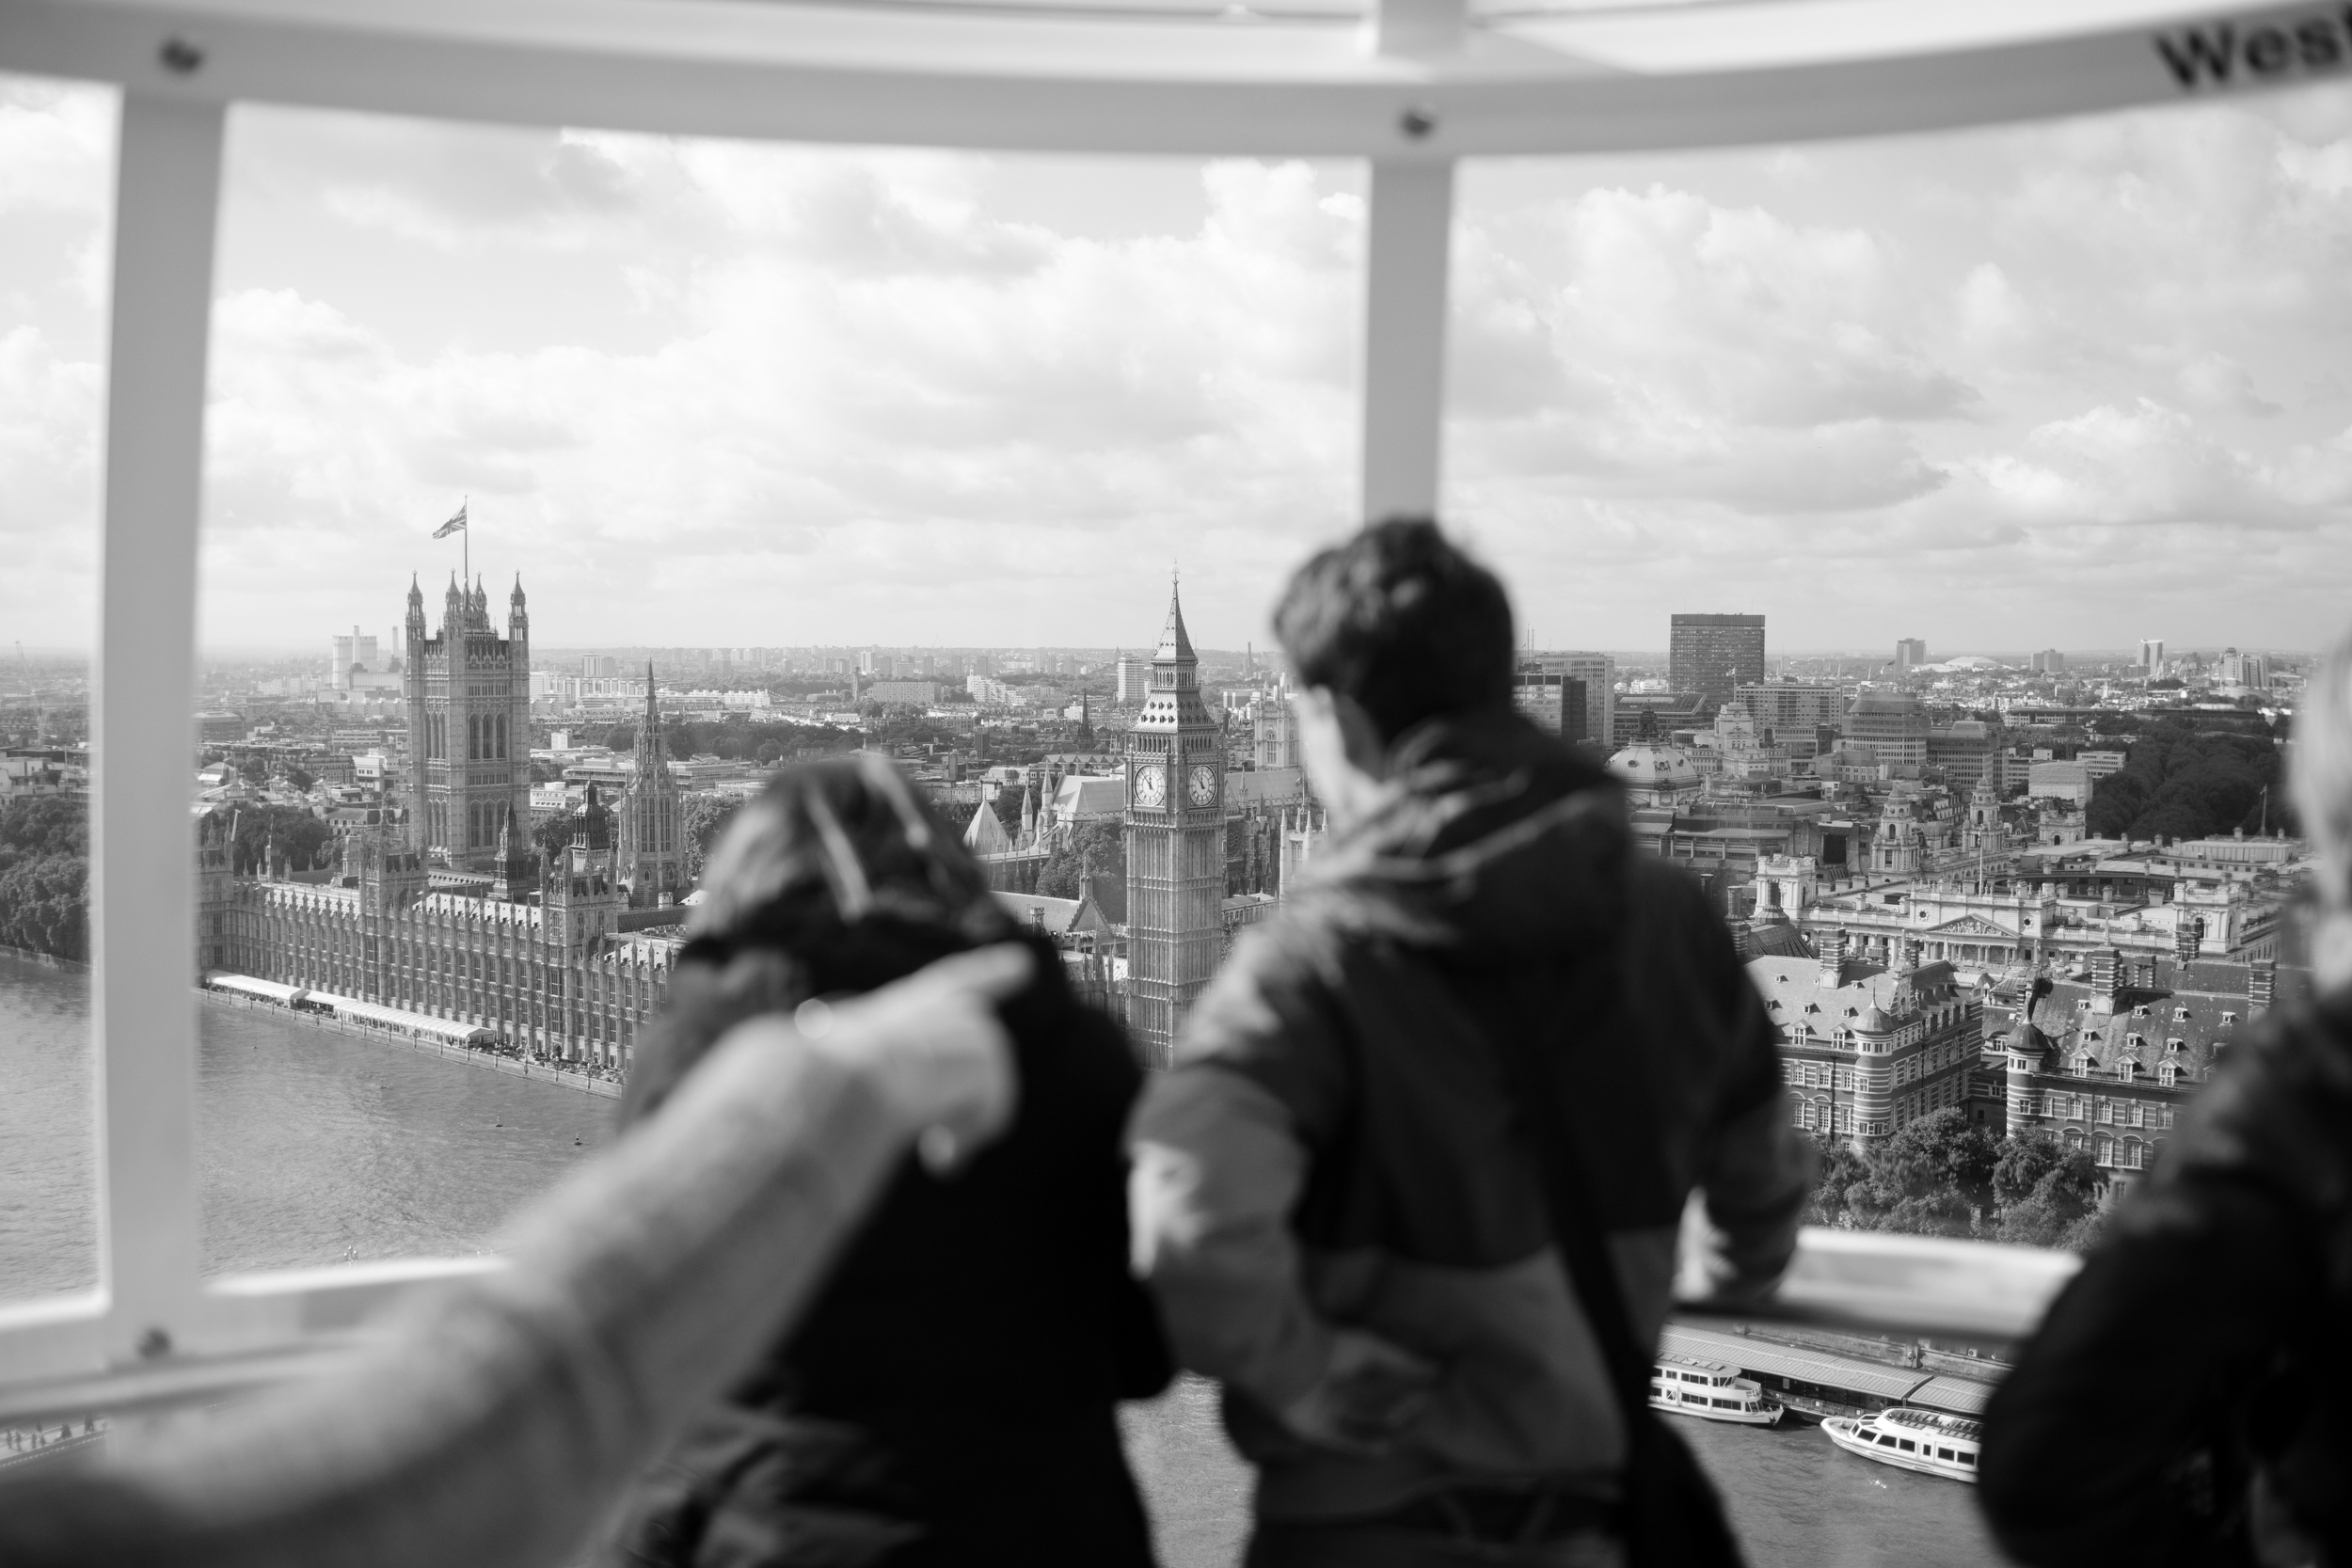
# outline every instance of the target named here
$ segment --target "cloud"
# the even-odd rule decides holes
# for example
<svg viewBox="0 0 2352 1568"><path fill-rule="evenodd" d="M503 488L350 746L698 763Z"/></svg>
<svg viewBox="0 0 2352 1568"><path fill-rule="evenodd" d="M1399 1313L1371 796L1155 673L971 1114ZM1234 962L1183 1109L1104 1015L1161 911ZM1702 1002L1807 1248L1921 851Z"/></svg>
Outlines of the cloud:
<svg viewBox="0 0 2352 1568"><path fill-rule="evenodd" d="M626 186L689 225L732 243L697 256L631 253L660 273L679 330L642 352L562 345L502 353L453 344L417 355L326 301L283 289L240 291L217 307L209 466L209 577L224 588L297 535L337 534L396 592L395 564L429 555L421 534L463 491L476 497L477 555L529 563L536 607L568 606L570 635L587 638L618 584L686 636L698 593L743 621L751 584L791 582L805 638L859 636L848 607L894 592L952 594L962 635L983 641L1003 605L1121 553L1154 576L1174 555L1275 559L1343 519L1352 473L1359 209L1306 165L1209 165L1200 175L1207 215L1195 230L1105 243L989 218L980 206L983 160L922 157L902 184L898 155L831 155L613 141L600 150ZM1126 626L1104 614L1096 634L1107 641Z"/></svg>
<svg viewBox="0 0 2352 1568"><path fill-rule="evenodd" d="M2054 525L2216 524L2236 529L2308 529L2315 523L2280 490L2277 478L2265 466L2213 438L2184 413L2142 398L2129 407L2106 405L2033 429L2020 450L1988 454L1972 465L1994 505L2017 519Z"/></svg>
<svg viewBox="0 0 2352 1568"><path fill-rule="evenodd" d="M2238 413L2265 419L2281 413L2280 405L2261 396L2248 369L2226 355L2207 350L2181 367L2175 379L2182 397L2194 406L2217 412Z"/></svg>
<svg viewBox="0 0 2352 1568"><path fill-rule="evenodd" d="M25 212L51 212L93 216L103 214L109 198L117 121L112 94L87 87L0 76L0 216Z"/></svg>

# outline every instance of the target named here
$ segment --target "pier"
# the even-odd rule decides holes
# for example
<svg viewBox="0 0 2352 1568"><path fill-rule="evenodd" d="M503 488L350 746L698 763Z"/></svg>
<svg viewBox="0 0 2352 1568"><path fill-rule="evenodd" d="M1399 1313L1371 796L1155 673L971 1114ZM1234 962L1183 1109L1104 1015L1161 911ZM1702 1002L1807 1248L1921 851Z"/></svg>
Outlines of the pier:
<svg viewBox="0 0 2352 1568"><path fill-rule="evenodd" d="M1816 1420L1827 1416L1860 1416L1895 1405L1909 1405L1970 1418L1981 1418L1994 1386L1993 1382L1920 1368L1910 1368L1804 1347L1783 1344L1754 1336L1669 1324L1661 1335L1661 1351L1727 1363L1774 1394L1792 1414Z"/></svg>

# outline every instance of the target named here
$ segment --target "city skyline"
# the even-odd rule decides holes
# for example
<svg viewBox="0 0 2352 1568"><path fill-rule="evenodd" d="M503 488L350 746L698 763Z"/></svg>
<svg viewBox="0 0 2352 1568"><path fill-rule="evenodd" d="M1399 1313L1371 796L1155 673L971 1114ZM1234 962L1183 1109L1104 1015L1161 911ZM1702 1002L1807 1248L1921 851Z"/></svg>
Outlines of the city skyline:
<svg viewBox="0 0 2352 1568"><path fill-rule="evenodd" d="M435 588L459 555L424 535L469 497L485 583L522 572L558 614L548 640L589 646L611 627L654 644L1079 641L1108 645L1152 617L1152 579L1176 557L1203 645L1257 641L1284 572L1352 520L1362 170L1336 164L1076 159L798 148L442 126L254 108L239 111L230 147L215 319L201 641L266 641L291 594L328 625L385 621L375 585L417 568ZM1511 580L1533 645L1640 648L1671 611L1713 606L1767 614L1793 654L1925 636L1933 646L2041 647L2062 624L2094 645L2325 643L2352 600L2351 284L2334 261L2351 235L2352 105L2322 92L1994 131L1784 150L1466 165L1457 216L1445 516ZM48 644L84 642L90 619L111 112L100 92L0 82L0 502L19 567L0 589L0 635ZM1918 624L1921 606L1950 606L1954 634Z"/></svg>

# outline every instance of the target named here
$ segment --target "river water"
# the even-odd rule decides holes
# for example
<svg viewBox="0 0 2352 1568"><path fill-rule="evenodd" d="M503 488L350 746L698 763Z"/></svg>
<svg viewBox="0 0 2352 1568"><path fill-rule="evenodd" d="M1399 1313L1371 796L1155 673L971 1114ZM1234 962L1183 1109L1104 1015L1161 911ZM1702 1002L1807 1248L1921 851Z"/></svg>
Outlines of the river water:
<svg viewBox="0 0 2352 1568"><path fill-rule="evenodd" d="M516 1207L608 1138L616 1102L549 1083L516 1078L259 1009L202 1004L198 1136L204 1267L215 1273L399 1256L480 1252ZM96 1281L88 976L0 955L0 1297L17 1298L87 1288ZM1904 1568L1987 1568L2000 1562L1973 1507L1973 1489L1846 1456L1810 1425L1768 1432L1683 1419L1677 1424L1720 1483L1757 1568L1856 1568L1900 1561ZM1217 1430L1213 1389L1188 1379L1161 1399L1125 1412L1130 1452L1149 1499L1167 1568L1226 1568L1236 1561L1245 1533L1248 1475Z"/></svg>

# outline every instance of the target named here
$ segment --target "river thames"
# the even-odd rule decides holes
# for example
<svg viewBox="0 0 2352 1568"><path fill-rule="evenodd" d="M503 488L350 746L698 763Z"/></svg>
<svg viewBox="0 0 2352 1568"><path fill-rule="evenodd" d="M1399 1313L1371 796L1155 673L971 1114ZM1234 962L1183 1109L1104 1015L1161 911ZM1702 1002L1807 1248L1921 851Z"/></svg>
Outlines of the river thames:
<svg viewBox="0 0 2352 1568"><path fill-rule="evenodd" d="M217 1273L389 1257L481 1253L515 1209L610 1137L616 1102L548 1082L516 1078L268 1011L202 1004L198 1133L204 1268ZM96 1280L88 975L0 955L0 1294L16 1299L90 1287ZM1999 1563L1965 1485L1895 1470L1837 1451L1814 1426L1762 1430L1677 1421L1721 1486L1755 1564L1811 1568L1985 1568ZM1237 1561L1245 1528L1248 1476L1217 1430L1212 1389L1188 1380L1159 1400L1126 1412L1130 1451L1154 1516L1161 1558L1169 1568L1223 1568Z"/></svg>

